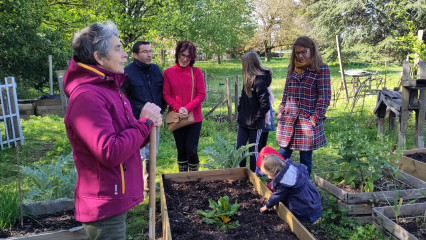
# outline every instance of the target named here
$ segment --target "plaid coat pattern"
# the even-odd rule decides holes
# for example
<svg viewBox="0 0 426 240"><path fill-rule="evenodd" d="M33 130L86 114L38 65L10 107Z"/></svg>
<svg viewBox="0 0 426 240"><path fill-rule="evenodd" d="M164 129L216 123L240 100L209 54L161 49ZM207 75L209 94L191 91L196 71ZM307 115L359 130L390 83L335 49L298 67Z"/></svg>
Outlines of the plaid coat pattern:
<svg viewBox="0 0 426 240"><path fill-rule="evenodd" d="M288 72L283 95L282 101L279 108L277 121L278 121L276 136L279 147L289 147L294 150L305 151L318 149L326 144L323 121L325 118L326 111L330 103L331 96L330 73L328 65L324 64L320 68L320 72L316 72L308 66L303 73L299 75L295 72Z"/></svg>

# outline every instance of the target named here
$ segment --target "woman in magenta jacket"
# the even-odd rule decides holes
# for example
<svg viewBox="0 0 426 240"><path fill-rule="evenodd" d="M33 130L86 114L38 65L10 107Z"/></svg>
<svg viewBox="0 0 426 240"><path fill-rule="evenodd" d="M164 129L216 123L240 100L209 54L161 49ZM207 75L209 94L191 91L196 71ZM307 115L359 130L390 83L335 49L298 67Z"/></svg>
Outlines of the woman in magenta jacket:
<svg viewBox="0 0 426 240"><path fill-rule="evenodd" d="M191 171L197 171L199 166L198 145L203 118L202 117L201 105L205 97L205 89L203 76L200 68L194 66L196 55L196 47L188 41L182 41L177 44L175 55L175 65L165 70L164 75L163 96L170 109L178 113L184 118L188 117L188 114L192 112L194 117L195 123L178 129L173 132L178 154L178 164L180 172ZM192 90L193 93L191 98Z"/></svg>
<svg viewBox="0 0 426 240"><path fill-rule="evenodd" d="M147 104L142 110L138 120L134 118L128 99L120 92L120 88L127 77L124 73L124 65L127 59L127 54L122 50L116 26L111 22L105 24L94 24L87 27L75 35L72 45L75 55L70 61L63 83L65 93L69 100L64 120L68 137L73 150L73 157L77 172L77 178L75 190L75 220L82 222L90 239L126 239L126 212L144 199L143 190L142 164L140 154L140 148L148 143L150 132L153 126L160 126L162 121L159 107L151 103Z"/></svg>

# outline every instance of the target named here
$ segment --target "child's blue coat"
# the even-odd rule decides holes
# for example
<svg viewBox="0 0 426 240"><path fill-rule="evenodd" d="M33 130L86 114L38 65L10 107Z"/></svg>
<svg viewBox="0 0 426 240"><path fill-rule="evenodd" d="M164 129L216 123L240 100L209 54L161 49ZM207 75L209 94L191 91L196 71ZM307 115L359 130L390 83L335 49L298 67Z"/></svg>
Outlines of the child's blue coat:
<svg viewBox="0 0 426 240"><path fill-rule="evenodd" d="M286 165L271 182L271 187L276 190L266 203L266 208L271 208L276 205L281 201L301 222L315 222L321 215L321 201L319 193L310 180L306 167L301 164L294 164L291 159L286 159Z"/></svg>

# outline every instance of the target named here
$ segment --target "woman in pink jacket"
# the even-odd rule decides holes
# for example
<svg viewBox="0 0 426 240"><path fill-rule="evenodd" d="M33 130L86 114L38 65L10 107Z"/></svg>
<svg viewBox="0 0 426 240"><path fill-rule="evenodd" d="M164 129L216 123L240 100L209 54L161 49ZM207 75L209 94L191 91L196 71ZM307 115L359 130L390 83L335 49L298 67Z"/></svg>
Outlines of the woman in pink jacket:
<svg viewBox="0 0 426 240"><path fill-rule="evenodd" d="M194 117L195 123L178 129L173 132L178 154L178 164L180 172L191 171L197 171L199 166L198 149L198 145L203 118L202 117L201 105L205 97L205 89L203 76L200 68L194 66L196 55L196 47L188 41L182 41L177 44L175 55L175 65L165 70L164 75L163 96L170 109L180 114L181 118L186 118L191 111Z"/></svg>
<svg viewBox="0 0 426 240"><path fill-rule="evenodd" d="M64 90L69 100L64 120L68 137L73 149L73 157L77 171L77 180L75 190L75 220L82 222L90 239L126 239L126 212L144 199L142 169L140 153L140 148L147 144L149 139L149 134L153 126L160 126L162 121L159 107L151 103L147 104L142 110L139 119L134 119L128 99L119 90L128 77L124 73L124 65L127 59L127 54L122 50L116 26L111 21L106 24L94 24L87 27L75 35L72 45L75 55L71 60L67 71L64 77Z"/></svg>

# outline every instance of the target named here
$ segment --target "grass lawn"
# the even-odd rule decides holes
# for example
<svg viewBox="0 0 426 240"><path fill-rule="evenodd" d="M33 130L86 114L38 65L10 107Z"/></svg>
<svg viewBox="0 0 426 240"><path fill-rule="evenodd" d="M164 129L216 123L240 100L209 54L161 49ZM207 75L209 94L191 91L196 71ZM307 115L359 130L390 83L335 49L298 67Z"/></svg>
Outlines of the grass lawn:
<svg viewBox="0 0 426 240"><path fill-rule="evenodd" d="M376 99L375 95L367 96L355 104L354 113L349 113L353 104L353 100L346 100L341 89L341 82L338 64L329 64L332 75L333 100L330 107L325 124L325 128L328 144L324 147L314 151L313 168L313 173L317 172L335 170L339 167L335 162L337 155L337 145L342 134L350 134L355 130L359 130L372 141L377 141L377 123L373 113ZM64 156L72 151L66 135L63 118L55 116L47 117L33 117L28 120L22 120L22 125L25 142L20 153L20 160L22 165L31 166L35 164L48 164L55 163L59 156ZM226 60L220 66L215 62L196 62L196 66L207 72L207 83L210 89L221 89L226 78L230 76L233 82L236 75L240 76L241 83L241 60ZM157 159L157 181L161 173L178 172L177 161L177 154L172 134L162 125L160 135L160 144ZM209 146L213 146L218 133L231 143L235 145L236 137L236 127L226 123L220 123L205 119L203 123L199 145L199 152ZM2 171L0 178L0 193L16 189L17 183L16 159L17 153L13 146L2 151L0 157L0 167ZM148 199L131 210L128 216L128 239L147 239L148 223ZM264 64L273 70L272 89L276 99L273 106L276 111L281 101L288 62L288 58L273 58L272 61ZM402 66L397 64L386 66L386 88L391 89L399 84L400 74ZM359 65L352 63L345 65L347 69L361 69L373 72L378 71L378 76L383 80L385 76L384 65L363 64ZM414 148L414 116L411 115L407 135L407 149ZM385 132L386 140L390 151L392 146L397 144L397 132L386 128ZM335 231L339 239L350 239L351 235L339 229L339 223L343 230L343 224L335 221ZM275 138L275 132L271 132L268 141L269 146L278 149ZM204 103L203 108L204 114L210 110L215 101L213 97L209 102ZM23 182L24 193L28 191L32 186L26 178ZM226 113L226 106L222 106L214 113ZM201 165L207 162L207 156L200 154ZM0 199L0 211L4 211L5 204ZM297 152L292 156L298 163L298 156ZM367 230L374 231L369 228L363 228L362 232ZM330 200L325 205L331 204L334 200ZM359 234L360 230L353 230ZM324 196L326 200L330 196ZM1 126L0 131L4 132ZM340 97L336 97L338 93Z"/></svg>

